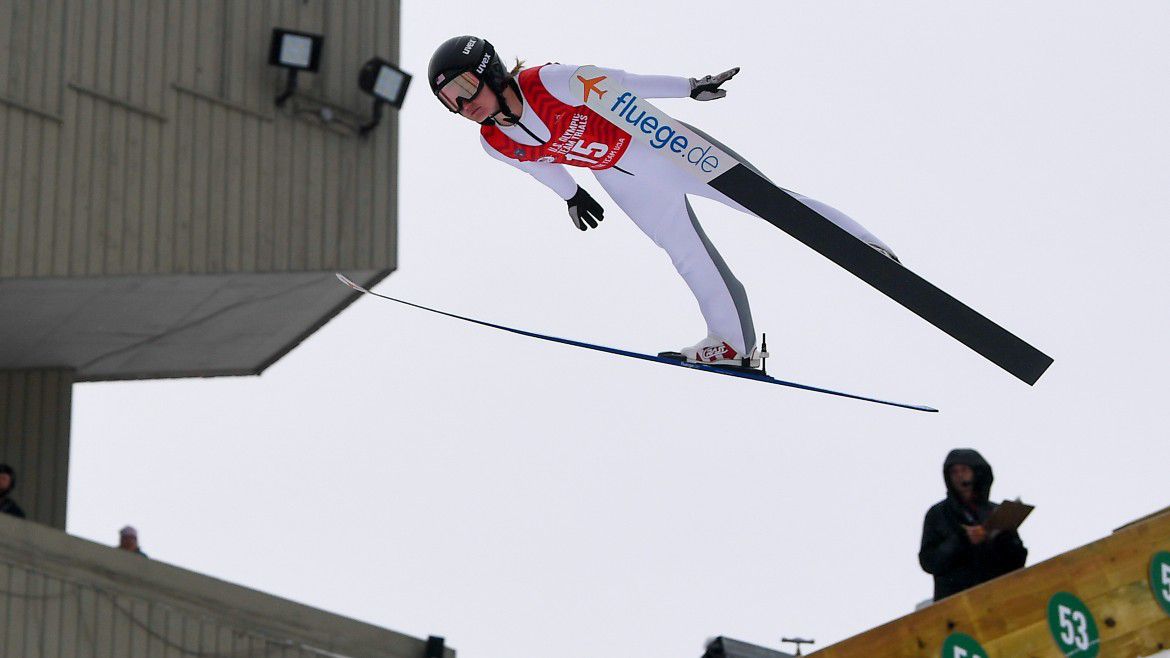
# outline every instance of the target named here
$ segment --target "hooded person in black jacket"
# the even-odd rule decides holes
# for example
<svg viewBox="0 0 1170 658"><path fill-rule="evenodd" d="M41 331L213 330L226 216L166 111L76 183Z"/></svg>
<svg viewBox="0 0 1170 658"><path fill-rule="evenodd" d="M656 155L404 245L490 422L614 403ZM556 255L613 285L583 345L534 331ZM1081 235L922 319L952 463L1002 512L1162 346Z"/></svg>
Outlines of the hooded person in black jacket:
<svg viewBox="0 0 1170 658"><path fill-rule="evenodd" d="M9 496L12 490L15 486L15 473L11 466L7 464L0 464L0 513L7 514L21 518L25 518L24 512Z"/></svg>
<svg viewBox="0 0 1170 658"><path fill-rule="evenodd" d="M977 451L970 449L955 449L948 454L942 466L948 497L929 509L925 517L919 560L923 569L934 576L934 602L1019 568L1025 564L1027 551L1016 531L988 531L982 524L998 505L988 501L993 475L991 467Z"/></svg>

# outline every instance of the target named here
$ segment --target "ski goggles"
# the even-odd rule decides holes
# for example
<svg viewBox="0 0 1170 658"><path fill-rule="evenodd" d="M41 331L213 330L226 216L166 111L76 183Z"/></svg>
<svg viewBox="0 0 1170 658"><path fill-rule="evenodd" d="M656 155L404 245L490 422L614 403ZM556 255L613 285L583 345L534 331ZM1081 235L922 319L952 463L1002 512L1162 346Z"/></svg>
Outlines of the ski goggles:
<svg viewBox="0 0 1170 658"><path fill-rule="evenodd" d="M479 93L484 85L484 81L471 72L464 72L442 82L442 76L435 82L439 85L435 94L451 112L457 113L461 111L463 103L472 99Z"/></svg>

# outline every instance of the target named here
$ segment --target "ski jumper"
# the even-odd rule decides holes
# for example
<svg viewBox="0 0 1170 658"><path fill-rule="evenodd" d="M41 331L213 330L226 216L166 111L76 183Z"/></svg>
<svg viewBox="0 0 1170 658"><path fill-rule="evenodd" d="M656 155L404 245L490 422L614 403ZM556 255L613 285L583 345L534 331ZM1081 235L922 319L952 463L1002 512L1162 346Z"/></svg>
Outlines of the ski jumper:
<svg viewBox="0 0 1170 658"><path fill-rule="evenodd" d="M523 107L518 124L510 126L488 125L481 128L481 145L490 155L533 176L568 201L578 187L563 165L588 167L613 200L651 240L664 250L696 298L710 334L721 338L740 354L749 355L757 344L746 292L705 234L685 196L691 194L707 197L746 213L753 214L738 203L692 177L671 162L580 103L570 92L570 79L578 66L550 64L521 71L517 77ZM642 98L681 98L690 96L690 80L684 77L635 75L618 70L603 70L607 76ZM865 242L889 248L852 219L828 205L793 193L798 200ZM717 141L711 140L716 146L747 162Z"/></svg>

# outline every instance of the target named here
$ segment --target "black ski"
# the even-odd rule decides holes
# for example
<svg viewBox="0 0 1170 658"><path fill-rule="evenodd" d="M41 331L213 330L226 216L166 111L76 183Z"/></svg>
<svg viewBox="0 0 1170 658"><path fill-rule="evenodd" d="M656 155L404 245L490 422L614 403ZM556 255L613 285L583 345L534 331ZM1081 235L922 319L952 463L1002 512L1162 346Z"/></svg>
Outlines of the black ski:
<svg viewBox="0 0 1170 658"><path fill-rule="evenodd" d="M583 103L698 178L813 249L1028 384L1034 384L1052 363L1053 359L905 267L884 256L779 188L723 146L609 81L597 67L583 67L576 73L574 86L582 96Z"/></svg>

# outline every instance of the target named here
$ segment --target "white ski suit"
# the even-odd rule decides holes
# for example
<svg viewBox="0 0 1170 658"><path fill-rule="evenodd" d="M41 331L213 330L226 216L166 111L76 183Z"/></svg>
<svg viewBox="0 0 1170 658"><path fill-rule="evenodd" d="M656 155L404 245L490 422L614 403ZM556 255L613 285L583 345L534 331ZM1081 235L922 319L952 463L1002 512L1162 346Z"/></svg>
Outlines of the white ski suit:
<svg viewBox="0 0 1170 658"><path fill-rule="evenodd" d="M755 348L756 338L746 292L702 230L685 195L692 194L707 197L751 215L746 208L692 176L640 142L631 139L612 168L592 169L596 178L613 200L651 240L667 252L674 266L695 296L710 333L722 339L740 354L747 355ZM560 119L548 102L539 102L550 95L561 104L577 108L583 105L570 91L570 79L578 66L551 64L522 72L519 79L524 106L518 125L486 127L480 139L488 154L533 176L567 201L576 193L577 185L561 163L517 158L526 147L565 141L566 135L553 135L549 127ZM602 70L608 77L641 98L681 98L690 96L690 80L684 77L635 75L618 70ZM851 218L826 204L792 193L798 200L865 242L889 248ZM722 150L735 154L717 141L710 140ZM571 156L566 164L576 164Z"/></svg>

